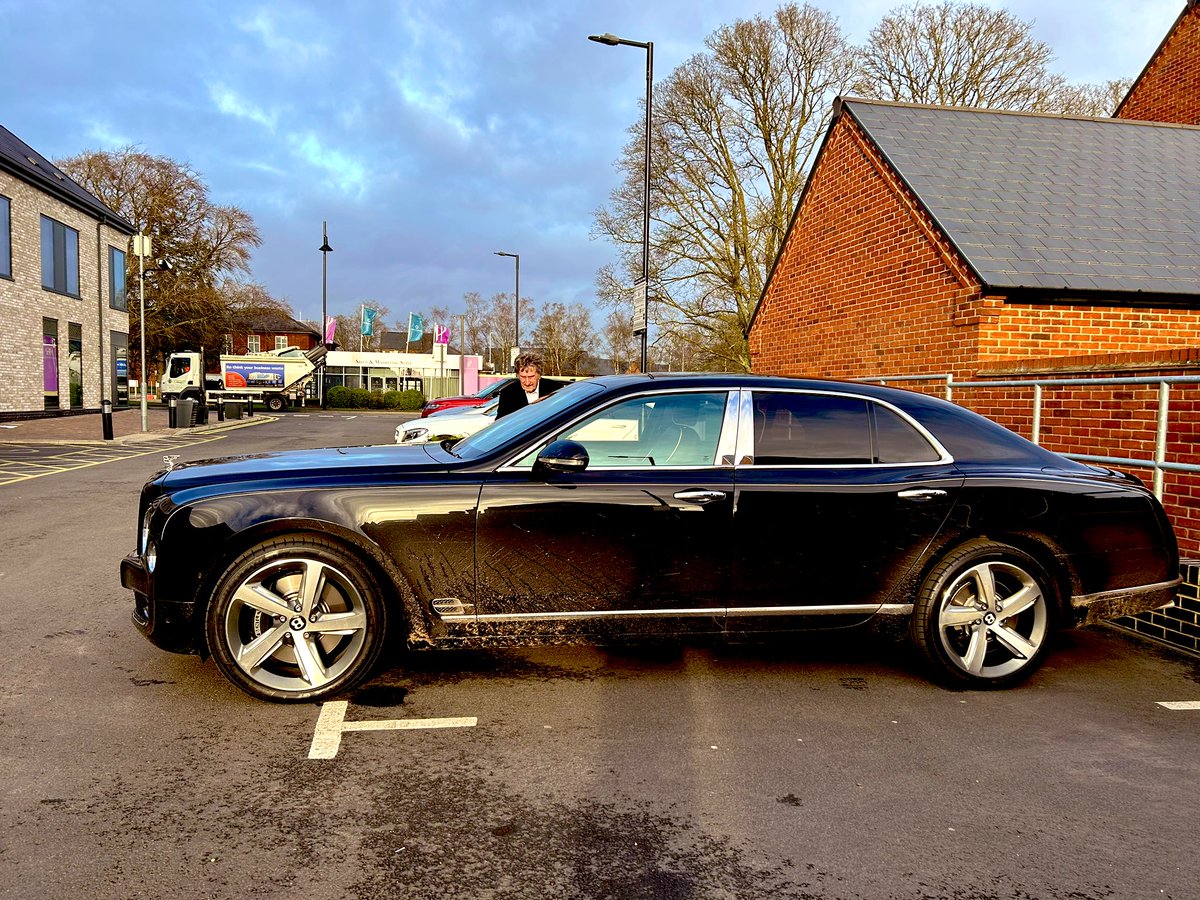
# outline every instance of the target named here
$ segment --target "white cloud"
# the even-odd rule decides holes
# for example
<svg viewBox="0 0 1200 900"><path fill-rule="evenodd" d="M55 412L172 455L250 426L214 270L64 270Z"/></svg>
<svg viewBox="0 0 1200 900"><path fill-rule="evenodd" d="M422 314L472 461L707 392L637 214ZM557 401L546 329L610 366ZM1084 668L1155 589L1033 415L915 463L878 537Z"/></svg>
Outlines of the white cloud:
<svg viewBox="0 0 1200 900"><path fill-rule="evenodd" d="M272 11L261 7L248 18L244 18L235 23L241 31L258 36L266 49L277 62L283 62L296 67L303 67L327 55L328 51L327 47L319 41L305 42L281 34Z"/></svg>
<svg viewBox="0 0 1200 900"><path fill-rule="evenodd" d="M367 181L367 167L361 162L345 153L325 146L317 135L309 133L289 136L288 143L294 154L311 165L326 172L338 189L356 199L362 196L365 190Z"/></svg>
<svg viewBox="0 0 1200 900"><path fill-rule="evenodd" d="M219 112L255 122L263 126L269 131L274 132L278 117L277 113L265 111L224 86L219 84L209 85L209 94Z"/></svg>

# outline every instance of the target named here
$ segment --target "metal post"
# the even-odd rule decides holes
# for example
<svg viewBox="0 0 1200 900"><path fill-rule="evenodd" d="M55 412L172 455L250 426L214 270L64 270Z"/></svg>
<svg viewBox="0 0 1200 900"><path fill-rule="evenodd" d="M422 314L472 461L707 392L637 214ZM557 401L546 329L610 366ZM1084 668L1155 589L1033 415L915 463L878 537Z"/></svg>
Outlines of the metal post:
<svg viewBox="0 0 1200 900"><path fill-rule="evenodd" d="M102 416L102 434L104 441L113 440L113 404L111 399L106 398L101 400Z"/></svg>
<svg viewBox="0 0 1200 900"><path fill-rule="evenodd" d="M624 39L610 33L599 35L589 35L589 40L609 46L625 45L644 49L647 53L646 62L645 132L643 216L642 280L643 286L642 312L643 326L640 359L640 370L645 373L648 367L647 354L648 334L650 214L651 147L653 64L653 42L642 42Z"/></svg>
<svg viewBox="0 0 1200 900"><path fill-rule="evenodd" d="M1153 476L1153 488L1156 496L1161 502L1164 492L1164 470L1162 466L1165 460L1168 431L1169 401L1170 386L1168 382L1164 381L1159 383L1159 394Z"/></svg>
<svg viewBox="0 0 1200 900"><path fill-rule="evenodd" d="M642 373L648 372L649 282L650 208L652 92L653 74L653 42L647 42L645 46L647 54L645 111L645 132L643 238L642 275L645 287L643 315L644 326L641 338L641 347L640 368Z"/></svg>
<svg viewBox="0 0 1200 900"><path fill-rule="evenodd" d="M1040 435L1043 395L1043 387L1039 384L1034 384L1034 405L1032 431L1032 442L1036 444L1040 444Z"/></svg>
<svg viewBox="0 0 1200 900"><path fill-rule="evenodd" d="M147 370L145 328L144 271L144 262L145 256L149 251L149 240L143 232L136 237L139 265L139 317L140 359L140 426L143 433L148 431L147 414Z"/></svg>
<svg viewBox="0 0 1200 900"><path fill-rule="evenodd" d="M323 243L320 249L322 256L322 309L321 320L319 329L321 342L325 343L327 322L327 256L332 250L327 238L327 221L323 221ZM318 374L318 393L322 409L326 408L326 401L323 372Z"/></svg>

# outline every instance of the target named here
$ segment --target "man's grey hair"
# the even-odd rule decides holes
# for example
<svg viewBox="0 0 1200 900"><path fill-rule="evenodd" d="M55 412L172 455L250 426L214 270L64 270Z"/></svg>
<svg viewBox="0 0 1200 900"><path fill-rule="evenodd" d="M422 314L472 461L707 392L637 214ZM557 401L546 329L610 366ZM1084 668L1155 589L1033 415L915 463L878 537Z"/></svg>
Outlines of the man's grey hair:
<svg viewBox="0 0 1200 900"><path fill-rule="evenodd" d="M514 363L517 374L523 369L531 366L535 367L539 375L543 374L544 362L541 354L534 352L528 352L518 355Z"/></svg>

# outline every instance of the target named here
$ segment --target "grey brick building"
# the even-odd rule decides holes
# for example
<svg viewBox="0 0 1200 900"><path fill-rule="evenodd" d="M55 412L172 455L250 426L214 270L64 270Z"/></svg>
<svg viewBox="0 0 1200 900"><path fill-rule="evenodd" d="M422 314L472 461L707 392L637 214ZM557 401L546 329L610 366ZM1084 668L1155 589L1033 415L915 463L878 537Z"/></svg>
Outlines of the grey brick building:
<svg viewBox="0 0 1200 900"><path fill-rule="evenodd" d="M129 334L126 293L126 258L135 228L4 127L0 125L0 347L0 419L37 414L59 415L74 410L97 410L104 398L120 404L127 398L126 382Z"/></svg>

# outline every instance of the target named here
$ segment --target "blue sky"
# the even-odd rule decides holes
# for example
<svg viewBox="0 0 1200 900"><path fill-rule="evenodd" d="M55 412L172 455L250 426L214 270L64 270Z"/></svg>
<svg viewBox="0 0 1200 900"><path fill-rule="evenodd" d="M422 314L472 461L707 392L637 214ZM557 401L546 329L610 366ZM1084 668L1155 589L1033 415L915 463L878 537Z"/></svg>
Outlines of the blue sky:
<svg viewBox="0 0 1200 900"><path fill-rule="evenodd" d="M589 238L594 210L605 202L618 177L613 166L644 91L645 55L640 49L591 44L586 35L605 31L655 44L655 80L704 47L704 38L723 23L775 10L777 3L754 0L529 0L522 2L238 2L115 3L110 0L62 0L50 6L28 0L0 0L0 123L49 158L136 144L147 152L187 162L202 174L216 203L239 205L253 216L264 242L254 255L252 276L309 320L318 318L321 299L321 224L329 222L329 312L351 313L368 298L389 306L394 320L437 304L461 311L463 293L511 291L513 261L493 256L495 249L521 253L521 293L539 302L592 303L595 271L615 256L609 243ZM1183 0L1023 1L1000 4L1021 18L1036 21L1034 33L1055 51L1055 70L1077 82L1136 76L1186 4ZM882 15L901 3L870 0L824 0L853 41L861 41Z"/></svg>

